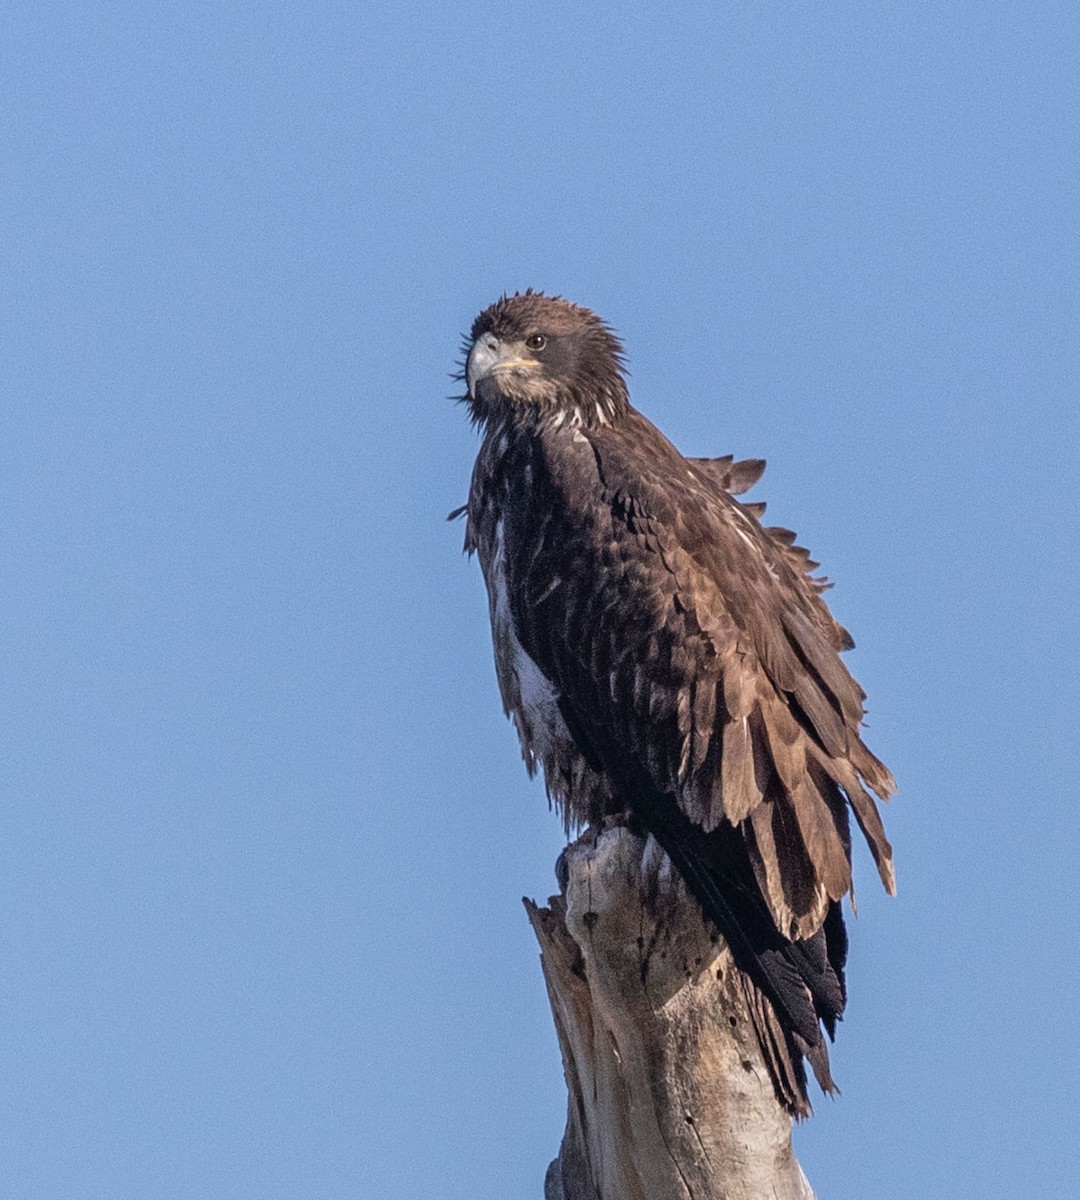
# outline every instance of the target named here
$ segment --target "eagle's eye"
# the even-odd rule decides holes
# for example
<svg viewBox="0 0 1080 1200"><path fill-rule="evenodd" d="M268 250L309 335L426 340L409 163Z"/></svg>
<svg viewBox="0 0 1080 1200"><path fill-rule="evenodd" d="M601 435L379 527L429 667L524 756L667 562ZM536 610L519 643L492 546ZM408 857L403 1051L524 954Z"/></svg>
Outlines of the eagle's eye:
<svg viewBox="0 0 1080 1200"><path fill-rule="evenodd" d="M525 339L525 346L531 351L537 352L543 350L546 344L546 338L542 335L538 334L534 334Z"/></svg>

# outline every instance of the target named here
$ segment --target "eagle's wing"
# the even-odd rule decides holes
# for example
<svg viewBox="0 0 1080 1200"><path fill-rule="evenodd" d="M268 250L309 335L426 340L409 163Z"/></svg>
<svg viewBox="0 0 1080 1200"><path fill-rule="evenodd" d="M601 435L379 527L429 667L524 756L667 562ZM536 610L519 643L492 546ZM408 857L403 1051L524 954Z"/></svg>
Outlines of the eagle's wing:
<svg viewBox="0 0 1080 1200"><path fill-rule="evenodd" d="M687 458L687 462L696 472L711 477L723 490L732 495L740 495L747 491L759 481L766 467L766 462L762 459L751 459L735 461L733 455L705 458ZM764 512L763 504L760 511Z"/></svg>
<svg viewBox="0 0 1080 1200"><path fill-rule="evenodd" d="M704 834L727 826L741 832L759 886L778 929L787 939L808 939L822 927L831 905L851 888L848 802L864 832L886 887L893 890L892 853L868 788L884 798L894 788L890 774L860 740L864 695L838 657L846 636L830 615L800 557L727 494L727 481L683 458L650 423L636 413L618 426L544 433L535 440L530 503L514 506L507 533L508 596L522 646L557 690L568 725L584 752L615 777L645 782Z"/></svg>
<svg viewBox="0 0 1080 1200"><path fill-rule="evenodd" d="M686 460L695 474L706 480L711 480L730 495L740 495L757 483L765 469L765 459L734 461L732 455L715 458L690 458ZM817 594L830 589L832 585L826 578L813 575L821 564L812 559L807 548L795 544L796 533L783 527L763 526L762 531L775 545L777 551L799 575L804 576L804 584ZM764 501L742 503L741 510L759 520L764 516L767 506ZM839 649L848 650L854 648L854 642L847 630L838 624Z"/></svg>

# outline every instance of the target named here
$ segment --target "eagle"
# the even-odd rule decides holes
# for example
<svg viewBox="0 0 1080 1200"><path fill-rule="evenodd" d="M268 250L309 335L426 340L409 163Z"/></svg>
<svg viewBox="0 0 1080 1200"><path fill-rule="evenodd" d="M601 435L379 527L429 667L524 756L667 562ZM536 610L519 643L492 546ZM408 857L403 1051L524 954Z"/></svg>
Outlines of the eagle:
<svg viewBox="0 0 1080 1200"><path fill-rule="evenodd" d="M893 856L874 798L887 799L896 787L892 775L861 740L865 695L839 656L854 643L821 598L828 585L790 531L761 524L764 506L735 499L761 477L763 460L687 458L629 402L623 346L609 325L586 307L533 290L501 297L476 318L465 344L464 400L483 435L467 498L465 548L478 556L487 589L497 677L504 708L515 724L528 770L542 769L547 791L569 829L623 820L656 840L729 948L745 982L752 1020L780 1103L797 1116L809 1113L806 1062L825 1092L835 1091L826 1047L845 1008L847 940L840 900L853 894L849 813L853 813L889 894L895 890Z"/></svg>

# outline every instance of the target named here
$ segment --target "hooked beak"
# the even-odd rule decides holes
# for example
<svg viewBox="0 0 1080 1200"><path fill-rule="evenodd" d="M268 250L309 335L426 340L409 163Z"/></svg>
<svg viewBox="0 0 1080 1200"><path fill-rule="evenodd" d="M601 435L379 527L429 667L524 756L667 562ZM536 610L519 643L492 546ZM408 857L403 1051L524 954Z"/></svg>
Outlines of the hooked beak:
<svg viewBox="0 0 1080 1200"><path fill-rule="evenodd" d="M476 399L477 388L482 381L499 372L519 368L537 368L540 364L534 359L523 358L520 354L520 344L504 344L492 333L488 332L480 336L473 345L468 356L466 366L466 377L469 399Z"/></svg>

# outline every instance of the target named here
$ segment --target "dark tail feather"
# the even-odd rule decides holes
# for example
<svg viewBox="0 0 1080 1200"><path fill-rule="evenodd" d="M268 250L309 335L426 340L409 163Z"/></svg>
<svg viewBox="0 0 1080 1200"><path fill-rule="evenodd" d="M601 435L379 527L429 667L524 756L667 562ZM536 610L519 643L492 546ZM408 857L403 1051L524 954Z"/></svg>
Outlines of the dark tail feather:
<svg viewBox="0 0 1080 1200"><path fill-rule="evenodd" d="M782 1027L774 1007L746 973L740 971L739 976L748 1013L779 1102L796 1117L809 1116L812 1110L807 1097L807 1078L802 1056Z"/></svg>
<svg viewBox="0 0 1080 1200"><path fill-rule="evenodd" d="M674 803L659 801L635 805L636 813L667 854L704 911L728 943L736 964L771 1005L773 1015L764 1011L768 1006L749 1004L755 1028L781 1100L799 1116L809 1111L802 1057L808 1061L822 1090L830 1093L838 1090L830 1074L828 1052L819 1019L832 1037L844 1007L843 967L846 956L846 935L838 903L832 905L823 928L807 941L789 942L777 930L759 889L740 833L729 825L707 834L691 823Z"/></svg>

